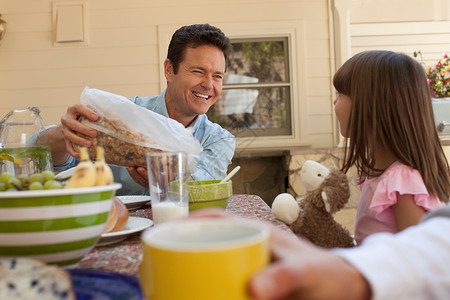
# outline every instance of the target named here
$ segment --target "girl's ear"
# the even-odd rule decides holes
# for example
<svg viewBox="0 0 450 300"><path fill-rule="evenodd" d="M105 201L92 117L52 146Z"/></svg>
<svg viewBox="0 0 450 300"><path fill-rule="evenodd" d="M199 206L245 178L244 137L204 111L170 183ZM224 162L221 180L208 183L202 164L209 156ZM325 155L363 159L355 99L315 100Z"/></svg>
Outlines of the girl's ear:
<svg viewBox="0 0 450 300"><path fill-rule="evenodd" d="M169 59L166 59L164 62L164 69L165 75L167 82L171 82L174 75L173 65Z"/></svg>

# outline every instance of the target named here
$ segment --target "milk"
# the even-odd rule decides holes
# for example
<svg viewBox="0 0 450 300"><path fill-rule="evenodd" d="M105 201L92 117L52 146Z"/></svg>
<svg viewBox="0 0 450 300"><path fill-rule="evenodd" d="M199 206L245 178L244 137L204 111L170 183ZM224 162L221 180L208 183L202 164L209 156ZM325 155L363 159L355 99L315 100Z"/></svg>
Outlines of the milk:
<svg viewBox="0 0 450 300"><path fill-rule="evenodd" d="M165 201L155 204L152 203L152 208L153 220L154 224L157 224L173 220L180 217L187 216L189 211L189 206L182 206L170 201Z"/></svg>

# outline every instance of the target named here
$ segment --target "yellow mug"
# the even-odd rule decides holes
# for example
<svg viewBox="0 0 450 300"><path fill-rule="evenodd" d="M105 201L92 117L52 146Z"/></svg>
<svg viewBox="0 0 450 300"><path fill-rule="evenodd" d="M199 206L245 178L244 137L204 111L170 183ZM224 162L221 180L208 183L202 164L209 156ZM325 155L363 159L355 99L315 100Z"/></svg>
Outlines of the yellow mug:
<svg viewBox="0 0 450 300"><path fill-rule="evenodd" d="M269 230L264 224L245 220L232 220L224 218L199 218L167 222L146 230L142 235L144 246L143 260L140 265L140 283L147 300L232 300L251 299L247 292L247 282L252 274L268 264L270 259L269 246Z"/></svg>

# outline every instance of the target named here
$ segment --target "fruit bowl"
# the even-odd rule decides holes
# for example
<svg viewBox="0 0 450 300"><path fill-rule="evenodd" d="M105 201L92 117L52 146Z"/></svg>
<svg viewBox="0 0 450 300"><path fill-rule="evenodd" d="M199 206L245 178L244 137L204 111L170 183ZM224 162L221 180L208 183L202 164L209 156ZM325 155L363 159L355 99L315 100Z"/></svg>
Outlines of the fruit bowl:
<svg viewBox="0 0 450 300"><path fill-rule="evenodd" d="M46 190L0 192L0 257L21 256L35 258L48 263L64 266L75 264L94 247L104 230L116 190L120 188L121 184L115 183L110 185L81 188Z"/></svg>
<svg viewBox="0 0 450 300"><path fill-rule="evenodd" d="M220 207L225 208L227 207L228 199L232 194L232 184L231 179L223 183L220 183L221 180L202 180L200 181L192 181L188 182L189 206L189 210L191 211L202 208L211 207Z"/></svg>

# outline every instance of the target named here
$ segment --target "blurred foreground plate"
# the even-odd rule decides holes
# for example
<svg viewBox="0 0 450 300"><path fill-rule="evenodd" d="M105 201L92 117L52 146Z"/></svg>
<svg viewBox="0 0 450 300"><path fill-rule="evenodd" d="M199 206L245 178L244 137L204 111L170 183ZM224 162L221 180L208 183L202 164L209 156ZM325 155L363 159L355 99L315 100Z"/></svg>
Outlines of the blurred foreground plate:
<svg viewBox="0 0 450 300"><path fill-rule="evenodd" d="M68 169L59 173L55 175L55 179L59 180L60 181L64 181L69 179L74 173L76 167L74 167L69 169Z"/></svg>
<svg viewBox="0 0 450 300"><path fill-rule="evenodd" d="M145 230L146 229L153 225L153 221L149 219L140 217L129 217L127 224L123 230L115 232L105 233L102 234L101 237L95 246L103 246L113 244L125 240L130 234Z"/></svg>
<svg viewBox="0 0 450 300"><path fill-rule="evenodd" d="M128 209L129 210L133 210L141 207L150 202L151 198L150 196L144 195L129 195L127 196L117 196L125 205Z"/></svg>
<svg viewBox="0 0 450 300"><path fill-rule="evenodd" d="M138 278L133 276L113 272L87 269L66 269L71 275L73 285L77 300L142 300L143 296L140 287Z"/></svg>

